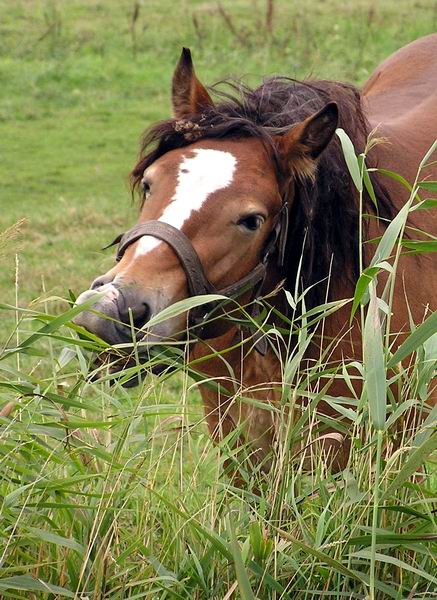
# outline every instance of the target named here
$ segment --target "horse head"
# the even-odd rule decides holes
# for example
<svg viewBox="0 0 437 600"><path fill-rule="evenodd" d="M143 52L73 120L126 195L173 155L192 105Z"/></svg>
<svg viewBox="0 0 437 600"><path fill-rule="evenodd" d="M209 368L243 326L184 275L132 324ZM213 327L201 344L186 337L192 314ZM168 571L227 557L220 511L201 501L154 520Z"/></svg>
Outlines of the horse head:
<svg viewBox="0 0 437 600"><path fill-rule="evenodd" d="M186 328L187 316L182 314L150 328L144 327L152 317L173 303L193 295L216 291L239 298L249 297L255 286L265 292L277 284L281 276L278 264L287 236L285 221L293 206L296 182L313 179L319 157L333 137L338 121L337 103L330 102L283 129L256 126L253 120L244 117L244 107L234 114L222 110L222 105L215 106L208 92L196 76L189 50L184 49L173 76L172 95L174 118L154 127L146 143L153 146L133 170L134 185L140 189L142 200L138 225L119 238L118 263L106 273L96 278L89 289L78 296L79 305L99 291L99 298L95 305L78 316L76 322L112 344L131 341L133 326L141 339L178 339Z"/></svg>

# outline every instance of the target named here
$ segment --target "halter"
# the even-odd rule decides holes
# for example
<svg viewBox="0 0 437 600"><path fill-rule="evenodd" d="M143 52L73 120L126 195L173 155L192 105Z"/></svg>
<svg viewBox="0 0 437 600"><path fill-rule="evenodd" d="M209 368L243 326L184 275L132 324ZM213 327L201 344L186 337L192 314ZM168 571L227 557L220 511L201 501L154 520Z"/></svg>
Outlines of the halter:
<svg viewBox="0 0 437 600"><path fill-rule="evenodd" d="M144 236L154 237L168 244L173 250L177 256L185 273L190 297L212 294L218 294L233 299L252 289L251 303L259 297L266 277L268 262L273 252L277 249L278 255L278 266L283 267L288 226L288 204L285 200L276 218L276 223L263 250L260 262L247 274L234 283L219 289L214 286L206 276L200 259L190 240L182 231L163 221L154 220L138 224L116 238L103 249L108 248L118 244L116 259L117 263L121 260L128 247ZM201 307L190 311L190 324L196 326L197 335L205 332L202 323L206 322L214 309L204 310L199 314L199 310L206 307Z"/></svg>

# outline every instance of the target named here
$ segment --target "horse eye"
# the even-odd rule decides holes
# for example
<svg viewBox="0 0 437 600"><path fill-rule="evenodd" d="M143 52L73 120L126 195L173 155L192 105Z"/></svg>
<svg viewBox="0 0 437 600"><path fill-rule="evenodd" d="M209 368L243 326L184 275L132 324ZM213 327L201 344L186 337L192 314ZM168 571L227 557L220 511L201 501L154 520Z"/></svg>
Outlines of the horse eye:
<svg viewBox="0 0 437 600"><path fill-rule="evenodd" d="M250 231L256 231L261 227L264 222L264 216L257 214L252 214L243 217L239 219L238 224L239 225Z"/></svg>
<svg viewBox="0 0 437 600"><path fill-rule="evenodd" d="M144 196L147 197L150 192L150 185L147 181L143 180L142 179L141 185Z"/></svg>

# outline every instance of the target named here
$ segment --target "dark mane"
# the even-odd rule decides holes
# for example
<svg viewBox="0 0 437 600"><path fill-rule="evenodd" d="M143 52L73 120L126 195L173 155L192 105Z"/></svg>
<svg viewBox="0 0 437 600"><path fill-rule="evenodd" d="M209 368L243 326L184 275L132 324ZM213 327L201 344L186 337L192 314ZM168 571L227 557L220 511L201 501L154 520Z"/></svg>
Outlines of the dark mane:
<svg viewBox="0 0 437 600"><path fill-rule="evenodd" d="M166 120L155 125L144 135L141 151L141 159L131 173L133 188L137 187L146 168L169 150L186 146L203 138L232 138L257 137L272 149L276 158L273 136L284 134L295 124L318 111L331 101L337 102L339 109L339 126L346 131L358 154L364 150L370 129L363 111L360 92L352 85L329 81L299 81L276 77L267 79L254 90L237 83L225 82L225 91L214 86L212 90L219 99L217 105L201 115L194 115L187 121ZM286 262L283 275L290 289L294 290L299 261L303 253L301 269L302 286L308 287L320 282L325 282L314 287L308 297L308 306L323 301L326 293L326 279L330 273L331 284L347 279L354 280L358 277L358 233L359 209L357 193L346 166L339 139L335 136L320 157L314 181L308 179L296 181L295 199L290 212ZM385 189L373 174L372 183L378 203L378 217L389 220L393 217L393 205ZM363 212L375 214L375 207L366 191L363 198Z"/></svg>

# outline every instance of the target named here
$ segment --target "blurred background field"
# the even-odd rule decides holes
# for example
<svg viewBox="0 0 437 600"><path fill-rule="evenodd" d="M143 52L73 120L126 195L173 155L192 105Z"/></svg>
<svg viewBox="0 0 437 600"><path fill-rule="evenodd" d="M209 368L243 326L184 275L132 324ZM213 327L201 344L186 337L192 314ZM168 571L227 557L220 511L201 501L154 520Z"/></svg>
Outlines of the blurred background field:
<svg viewBox="0 0 437 600"><path fill-rule="evenodd" d="M426 392L436 346L420 347L409 371L399 373L400 406L390 406L389 419L400 426L396 452L388 424L382 449L381 478L375 473L375 431L370 427L367 409L355 399L344 408L356 426L351 462L344 473L332 475L317 455L311 475L303 473L299 455L289 456L262 481L256 496L257 476L246 472L247 484L241 491L223 473L225 459L234 458L232 438L215 447L207 434L197 387L184 370L163 382L151 376L135 390L88 381L88 356L67 328L55 329L43 339L36 337L23 352L7 355L2 341L11 347L52 317L20 320L16 336L14 311L0 310L0 598L121 600L125 598L226 599L271 599L365 598L370 589L375 599L435 599L436 478L426 471L431 466L433 414L424 428L407 430L400 425L405 407L418 402L418 387ZM309 0L305 2L250 0L211 2L155 0L0 0L0 232L23 219L18 231L0 243L0 302L57 314L68 308L66 303L48 298L79 292L113 263L112 253L98 250L136 220L136 204L132 204L127 175L136 161L141 133L149 124L170 114L170 79L182 46L191 47L198 75L206 85L232 75L254 85L265 75L332 78L362 84L379 62L398 48L437 29L437 3L433 0ZM380 512L372 510L376 489L386 495ZM301 430L311 429L313 414L307 414ZM314 365L314 387L325 365ZM371 561L377 566L371 584ZM298 386L306 377L297 372Z"/></svg>
<svg viewBox="0 0 437 600"><path fill-rule="evenodd" d="M208 84L229 76L242 77L250 84L257 84L263 75L280 74L300 78L311 76L363 83L376 65L397 48L437 29L437 4L432 0L360 0L346 4L341 0L312 0L305 2L247 0L215 2L108 0L0 0L0 176L1 230L23 217L27 220L14 244L8 244L8 256L1 259L0 297L5 303L14 301L15 262L14 251L19 250L19 298L23 306L43 293L65 295L68 287L80 292L93 277L110 266L112 258L98 250L121 230L136 220L136 210L130 203L127 176L136 159L140 134L149 124L170 114L170 78L182 46L191 46L200 78Z"/></svg>

